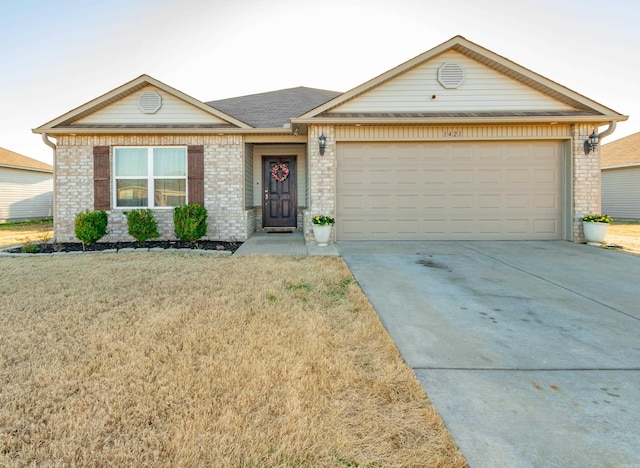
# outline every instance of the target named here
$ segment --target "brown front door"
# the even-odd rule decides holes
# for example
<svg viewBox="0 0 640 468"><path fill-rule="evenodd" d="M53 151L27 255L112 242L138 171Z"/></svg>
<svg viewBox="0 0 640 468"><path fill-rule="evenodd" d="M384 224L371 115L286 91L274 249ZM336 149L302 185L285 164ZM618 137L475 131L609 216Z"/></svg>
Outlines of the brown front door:
<svg viewBox="0 0 640 468"><path fill-rule="evenodd" d="M296 169L296 157L265 156L263 159L263 191L262 195L263 205L263 227L297 227Z"/></svg>

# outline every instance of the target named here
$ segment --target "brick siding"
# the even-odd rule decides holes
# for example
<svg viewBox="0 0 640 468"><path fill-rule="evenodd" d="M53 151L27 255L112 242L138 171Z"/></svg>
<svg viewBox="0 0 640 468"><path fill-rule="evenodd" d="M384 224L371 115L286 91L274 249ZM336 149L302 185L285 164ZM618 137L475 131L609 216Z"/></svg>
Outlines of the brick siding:
<svg viewBox="0 0 640 468"><path fill-rule="evenodd" d="M315 243L312 230L311 217L321 214L335 216L336 210L336 173L337 165L335 127L331 126L311 126L308 131L309 140L308 144L309 158L309 207L304 213L304 235L307 243ZM322 133L326 138L326 146L324 155L320 156L318 139ZM330 242L335 241L335 229L333 229Z"/></svg>
<svg viewBox="0 0 640 468"><path fill-rule="evenodd" d="M243 141L240 135L217 136L183 135L116 135L112 136L59 136L56 154L56 204L54 216L55 239L60 242L76 241L74 234L75 215L86 209L93 210L93 146L131 146L204 145L205 187L205 206L208 212L208 228L206 239L233 241L244 241L253 230L250 212L246 210L243 197L244 193ZM110 234L103 241L128 241L133 240L127 233L126 219L123 208L113 208L108 211ZM154 209L159 226L160 239L175 239L172 209Z"/></svg>

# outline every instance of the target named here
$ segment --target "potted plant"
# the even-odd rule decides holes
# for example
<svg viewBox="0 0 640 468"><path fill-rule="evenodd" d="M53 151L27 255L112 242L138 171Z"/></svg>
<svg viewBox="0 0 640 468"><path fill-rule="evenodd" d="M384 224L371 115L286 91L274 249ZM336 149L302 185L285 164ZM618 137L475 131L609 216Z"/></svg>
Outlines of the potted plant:
<svg viewBox="0 0 640 468"><path fill-rule="evenodd" d="M312 217L312 226L314 234L315 239L319 246L327 246L329 240L331 235L331 228L335 223L335 218L331 216L322 214Z"/></svg>
<svg viewBox="0 0 640 468"><path fill-rule="evenodd" d="M595 214L593 215L587 215L582 218L584 235L588 245L593 245L597 246L601 245L604 241L609 225L614 220L609 215L603 214Z"/></svg>

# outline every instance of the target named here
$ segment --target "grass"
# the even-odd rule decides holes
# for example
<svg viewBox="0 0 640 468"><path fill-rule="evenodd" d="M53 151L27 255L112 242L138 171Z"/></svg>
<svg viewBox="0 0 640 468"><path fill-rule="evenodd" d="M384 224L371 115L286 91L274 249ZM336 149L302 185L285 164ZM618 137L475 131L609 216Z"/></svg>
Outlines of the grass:
<svg viewBox="0 0 640 468"><path fill-rule="evenodd" d="M621 245L625 251L637 254L640 254L640 222L614 222L609 226L605 240L607 243Z"/></svg>
<svg viewBox="0 0 640 468"><path fill-rule="evenodd" d="M45 242L53 237L53 224L52 220L44 220L42 221L37 221L14 223L10 223L0 224L0 248L12 246L26 243L37 244Z"/></svg>
<svg viewBox="0 0 640 468"><path fill-rule="evenodd" d="M72 466L363 467L466 466L463 459L414 376L403 360L341 258L210 257L163 253L129 253L0 259L0 466Z"/></svg>

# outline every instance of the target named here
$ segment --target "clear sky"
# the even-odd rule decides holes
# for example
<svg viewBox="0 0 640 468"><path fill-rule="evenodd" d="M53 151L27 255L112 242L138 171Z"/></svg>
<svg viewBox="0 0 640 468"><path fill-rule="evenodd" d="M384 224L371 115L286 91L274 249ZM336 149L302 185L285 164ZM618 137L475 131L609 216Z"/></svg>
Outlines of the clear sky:
<svg viewBox="0 0 640 468"><path fill-rule="evenodd" d="M0 147L51 163L51 150L31 130L145 73L201 101L213 100L299 86L346 91L459 34L484 47L623 114L631 116L604 143L640 131L640 2L636 0L325 0L318 2L287 0L0 0Z"/></svg>

